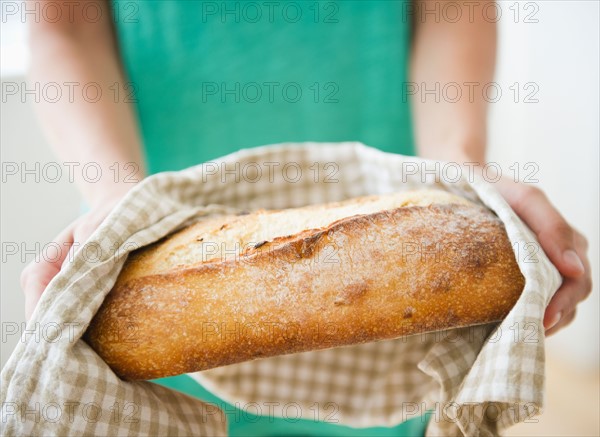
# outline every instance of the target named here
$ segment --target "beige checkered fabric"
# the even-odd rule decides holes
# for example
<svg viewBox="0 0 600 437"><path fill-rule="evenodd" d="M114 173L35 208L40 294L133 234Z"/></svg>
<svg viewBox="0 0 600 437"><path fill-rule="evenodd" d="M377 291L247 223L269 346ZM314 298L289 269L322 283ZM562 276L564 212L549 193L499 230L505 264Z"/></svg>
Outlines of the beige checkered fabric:
<svg viewBox="0 0 600 437"><path fill-rule="evenodd" d="M78 340L111 287L128 251L159 239L197 215L220 207L206 205L217 204L240 209L295 207L365 195L436 186L485 204L503 220L527 284L522 296L503 323L413 336L388 341L270 358L228 366L190 375L218 396L247 412L265 411L282 418L298 417L358 427L390 426L426 413L431 419L427 435L495 435L514 423L526 421L542 411L544 386L544 341L542 323L544 308L560 283L560 276L525 227L491 185L479 180L451 180L435 162L384 153L357 143L323 144L304 143L269 146L241 151L188 170L152 176L131 191L90 239L102 255L92 260L78 251L73 261L49 285L27 329L42 330L51 323L72 323L71 339L63 333L56 341L29 339L19 345L2 373L2 427L5 434L186 435L222 435L226 421L217 408L149 383L127 383L118 379L84 342ZM48 405L79 402L72 415L55 413Z"/></svg>

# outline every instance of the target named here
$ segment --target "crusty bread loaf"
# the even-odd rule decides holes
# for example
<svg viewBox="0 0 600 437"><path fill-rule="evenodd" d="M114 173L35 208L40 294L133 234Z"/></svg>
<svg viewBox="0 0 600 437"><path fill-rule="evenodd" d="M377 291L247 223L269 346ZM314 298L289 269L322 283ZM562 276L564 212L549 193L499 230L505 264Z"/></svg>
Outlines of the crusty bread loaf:
<svg viewBox="0 0 600 437"><path fill-rule="evenodd" d="M491 211L447 192L433 190L364 197L337 203L277 211L267 211L208 217L164 239L131 254L114 286L87 331L85 339L119 376L128 379L148 379L207 369L253 359L394 338L410 334L498 321L506 315L520 296L524 283L502 223Z"/></svg>

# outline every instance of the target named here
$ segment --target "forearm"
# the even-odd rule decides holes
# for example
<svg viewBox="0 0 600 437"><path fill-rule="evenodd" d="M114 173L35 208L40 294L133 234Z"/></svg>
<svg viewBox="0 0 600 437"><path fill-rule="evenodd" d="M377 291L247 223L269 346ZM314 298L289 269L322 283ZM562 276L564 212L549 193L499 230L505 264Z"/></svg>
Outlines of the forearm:
<svg viewBox="0 0 600 437"><path fill-rule="evenodd" d="M75 172L76 182L86 201L93 207L123 194L132 186L131 179L141 179L144 174L140 142L132 106L127 101L123 86L123 76L118 59L107 4L101 1L103 16L99 23L84 23L80 17L61 23L32 23L30 30L30 41L32 53L32 61L29 77L30 82L39 83L41 87L50 82L58 83L62 93L61 98L54 102L41 100L36 107L44 131L53 149L63 161L84 164L91 162L98 164L103 173L99 181L90 182L80 170ZM90 92L91 96L87 97L82 91L87 84L98 84L102 92L100 99L96 101L95 90ZM131 163L138 168L134 174L127 172L128 180L123 177L125 163ZM109 169L116 163L120 166L119 177L115 179L116 172ZM68 83L74 83L72 93L68 92ZM115 87L120 87L118 95L114 93Z"/></svg>
<svg viewBox="0 0 600 437"><path fill-rule="evenodd" d="M485 159L487 104L482 93L483 86L493 80L496 52L496 25L490 20L485 20L482 8L486 5L478 3L472 14L469 13L469 5L459 1L462 13L460 21L452 22L444 16L420 13L420 8L426 7L428 11L434 10L436 0L415 0L416 12L411 64L411 81L417 92L413 94L412 103L414 117L415 137L418 154L426 158L450 161L474 161L482 163ZM461 92L458 98L456 90Z"/></svg>

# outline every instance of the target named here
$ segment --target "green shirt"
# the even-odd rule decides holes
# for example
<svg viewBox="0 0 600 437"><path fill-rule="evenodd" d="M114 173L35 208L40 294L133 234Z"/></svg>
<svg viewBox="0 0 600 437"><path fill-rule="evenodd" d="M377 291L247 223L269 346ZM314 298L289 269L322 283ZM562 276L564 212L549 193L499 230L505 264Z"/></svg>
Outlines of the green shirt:
<svg viewBox="0 0 600 437"><path fill-rule="evenodd" d="M359 141L389 152L412 154L414 149L410 110L404 90L407 81L410 38L409 0L393 1L229 1L207 1L170 0L148 1L114 0L113 9L118 45L130 87L118 94L120 99L134 98L149 173L182 169L245 148L274 143L308 141ZM394 428L373 428L357 430L322 422L249 419L244 413L245 420L230 421L229 430L231 436L254 435L423 435L427 420L413 419ZM185 375L156 382L217 404L225 404L190 378Z"/></svg>
<svg viewBox="0 0 600 437"><path fill-rule="evenodd" d="M386 151L412 155L413 145L410 110L404 90L407 81L410 38L410 16L407 1L275 1L271 2L215 1L137 1L124 0L112 2L120 51L128 79L133 86L143 143L150 173L185 168L243 148L283 142L312 141L359 141ZM118 94L122 100L132 92L129 88Z"/></svg>

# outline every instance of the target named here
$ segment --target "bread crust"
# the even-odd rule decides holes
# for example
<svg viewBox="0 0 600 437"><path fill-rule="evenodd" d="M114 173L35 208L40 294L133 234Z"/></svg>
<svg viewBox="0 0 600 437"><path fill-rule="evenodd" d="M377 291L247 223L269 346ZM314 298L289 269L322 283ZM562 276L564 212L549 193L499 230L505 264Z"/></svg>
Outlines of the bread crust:
<svg viewBox="0 0 600 437"><path fill-rule="evenodd" d="M131 380L150 379L198 371L259 358L395 338L406 335L498 321L505 317L522 293L524 282L502 223L492 212L480 206L462 201L421 206L406 206L343 218L323 227L254 243L227 259L223 257L200 261L189 259L186 264L164 270L156 263L176 253L180 244L193 245L199 228L193 226L133 254L85 334L85 339L120 377ZM215 223L228 223L236 217L215 218ZM211 227L205 223L198 226L205 230Z"/></svg>

